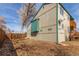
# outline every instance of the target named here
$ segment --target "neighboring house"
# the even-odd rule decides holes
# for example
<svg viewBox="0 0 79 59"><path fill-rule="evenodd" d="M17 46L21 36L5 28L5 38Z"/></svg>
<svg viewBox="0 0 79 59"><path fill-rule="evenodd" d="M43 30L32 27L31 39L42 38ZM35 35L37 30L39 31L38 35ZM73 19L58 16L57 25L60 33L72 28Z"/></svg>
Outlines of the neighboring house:
<svg viewBox="0 0 79 59"><path fill-rule="evenodd" d="M34 39L38 40L49 41L59 43L67 40L68 39L69 39L70 23L70 20L71 16L63 6L64 5L60 4L53 3L51 4L46 4L42 5L42 6L35 17L34 18L31 22L31 23L27 31L27 36L29 36L33 38Z"/></svg>

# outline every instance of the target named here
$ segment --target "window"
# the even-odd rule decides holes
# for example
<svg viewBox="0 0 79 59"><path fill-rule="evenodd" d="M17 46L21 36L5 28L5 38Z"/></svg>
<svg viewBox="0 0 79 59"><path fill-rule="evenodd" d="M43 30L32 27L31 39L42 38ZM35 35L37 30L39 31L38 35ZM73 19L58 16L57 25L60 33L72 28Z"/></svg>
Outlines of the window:
<svg viewBox="0 0 79 59"><path fill-rule="evenodd" d="M39 30L39 19L36 19L32 21L31 26L31 32L38 32Z"/></svg>
<svg viewBox="0 0 79 59"><path fill-rule="evenodd" d="M60 13L63 17L64 12L62 7L60 7Z"/></svg>
<svg viewBox="0 0 79 59"><path fill-rule="evenodd" d="M64 26L62 23L62 28L63 30Z"/></svg>
<svg viewBox="0 0 79 59"><path fill-rule="evenodd" d="M53 28L48 28L48 31L51 31L52 29Z"/></svg>
<svg viewBox="0 0 79 59"><path fill-rule="evenodd" d="M36 36L38 34L39 28L39 19L36 19L32 21L31 24L31 36Z"/></svg>
<svg viewBox="0 0 79 59"><path fill-rule="evenodd" d="M61 20L58 20L59 27L61 24Z"/></svg>
<svg viewBox="0 0 79 59"><path fill-rule="evenodd" d="M67 27L68 31L69 33L70 31L70 27Z"/></svg>
<svg viewBox="0 0 79 59"><path fill-rule="evenodd" d="M68 20L70 20L70 16L68 14Z"/></svg>

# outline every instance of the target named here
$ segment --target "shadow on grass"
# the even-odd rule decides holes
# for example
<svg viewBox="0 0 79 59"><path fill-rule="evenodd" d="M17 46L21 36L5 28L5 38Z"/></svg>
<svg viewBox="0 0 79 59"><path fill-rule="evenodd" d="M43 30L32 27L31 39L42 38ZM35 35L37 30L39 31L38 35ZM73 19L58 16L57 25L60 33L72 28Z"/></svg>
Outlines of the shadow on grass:
<svg viewBox="0 0 79 59"><path fill-rule="evenodd" d="M16 49L14 47L12 42L6 34L2 34L5 36L2 38L3 40L1 44L2 46L0 49L0 56L17 56Z"/></svg>

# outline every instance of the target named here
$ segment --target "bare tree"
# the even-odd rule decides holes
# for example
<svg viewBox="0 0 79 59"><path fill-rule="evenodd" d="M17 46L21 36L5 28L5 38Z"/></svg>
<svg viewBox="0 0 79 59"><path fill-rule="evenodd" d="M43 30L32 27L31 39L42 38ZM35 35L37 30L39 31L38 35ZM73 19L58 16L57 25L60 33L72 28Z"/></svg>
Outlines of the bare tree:
<svg viewBox="0 0 79 59"><path fill-rule="evenodd" d="M0 16L0 28L6 28L5 23L7 22L4 21L4 17L2 16Z"/></svg>
<svg viewBox="0 0 79 59"><path fill-rule="evenodd" d="M3 29L5 32L11 30L6 26L6 22L4 17L2 16L0 16L0 29Z"/></svg>
<svg viewBox="0 0 79 59"><path fill-rule="evenodd" d="M36 13L35 3L25 3L27 4L23 4L19 11L20 17L22 21L22 28L26 25L30 18L34 16Z"/></svg>

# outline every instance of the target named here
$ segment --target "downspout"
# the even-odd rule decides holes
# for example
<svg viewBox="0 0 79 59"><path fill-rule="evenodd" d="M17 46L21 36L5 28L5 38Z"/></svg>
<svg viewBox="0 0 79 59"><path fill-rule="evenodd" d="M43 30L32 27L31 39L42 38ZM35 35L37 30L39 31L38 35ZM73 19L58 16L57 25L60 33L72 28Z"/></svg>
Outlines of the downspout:
<svg viewBox="0 0 79 59"><path fill-rule="evenodd" d="M58 45L58 3L56 3L56 42Z"/></svg>

